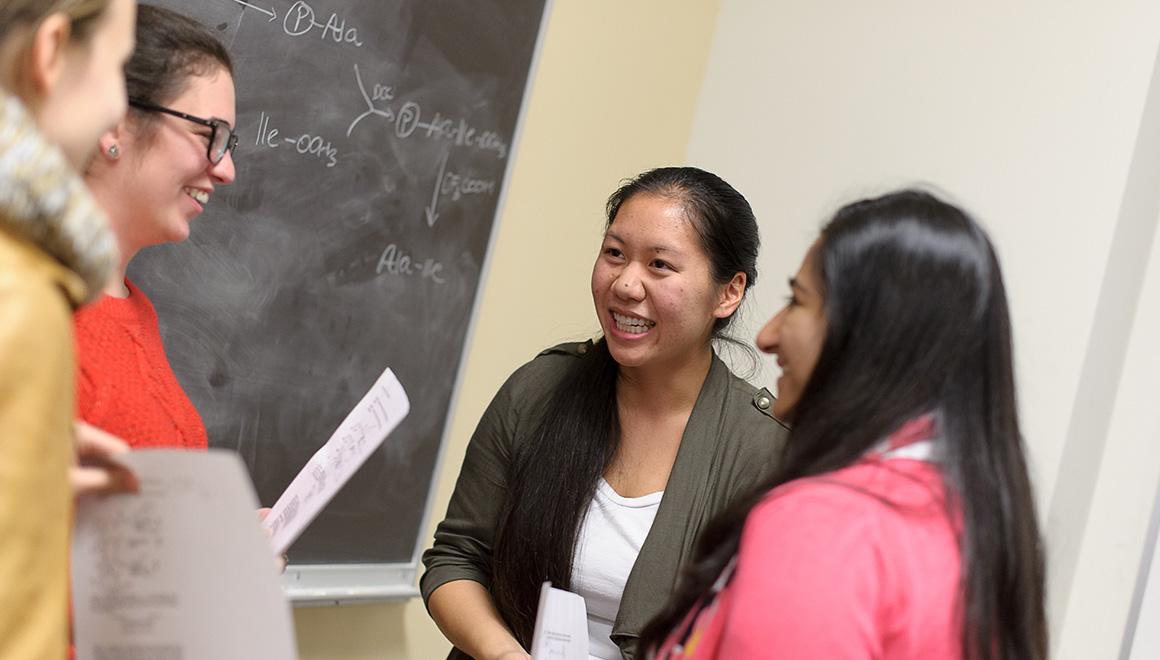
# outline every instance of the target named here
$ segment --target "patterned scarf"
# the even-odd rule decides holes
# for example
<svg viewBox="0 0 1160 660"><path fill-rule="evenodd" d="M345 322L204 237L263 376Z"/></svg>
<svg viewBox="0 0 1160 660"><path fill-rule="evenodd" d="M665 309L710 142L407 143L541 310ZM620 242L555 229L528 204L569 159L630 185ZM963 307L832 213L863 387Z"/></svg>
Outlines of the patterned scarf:
<svg viewBox="0 0 1160 660"><path fill-rule="evenodd" d="M60 148L44 138L19 100L0 89L0 230L32 242L80 277L86 285L87 298L73 301L76 307L100 295L108 281L119 258L119 252L107 219Z"/></svg>

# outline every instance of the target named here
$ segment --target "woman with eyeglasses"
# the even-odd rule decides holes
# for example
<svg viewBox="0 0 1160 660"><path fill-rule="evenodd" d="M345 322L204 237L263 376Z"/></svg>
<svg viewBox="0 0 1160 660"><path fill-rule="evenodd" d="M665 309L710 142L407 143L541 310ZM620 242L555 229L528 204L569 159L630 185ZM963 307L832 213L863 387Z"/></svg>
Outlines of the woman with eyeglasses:
<svg viewBox="0 0 1160 660"><path fill-rule="evenodd" d="M74 461L72 311L104 288L116 257L116 247L107 222L78 175L104 132L126 112L122 67L131 52L136 0L0 0L0 658L64 658L67 641L68 546L71 511L70 466ZM95 455L79 442L76 449L83 457Z"/></svg>
<svg viewBox="0 0 1160 660"><path fill-rule="evenodd" d="M198 22L166 9L142 5L137 18L136 49L125 68L130 111L123 121L100 138L100 148L87 173L86 180L110 219L121 253L116 276L101 299L76 315L78 360L78 415L87 422L123 438L133 447L158 446L205 449L208 438L201 418L176 380L162 346L156 314L147 296L124 276L127 265L142 248L186 239L192 222L204 209L217 187L233 182L235 173L231 152L237 140L232 131L235 115L235 94L231 59L223 45Z"/></svg>

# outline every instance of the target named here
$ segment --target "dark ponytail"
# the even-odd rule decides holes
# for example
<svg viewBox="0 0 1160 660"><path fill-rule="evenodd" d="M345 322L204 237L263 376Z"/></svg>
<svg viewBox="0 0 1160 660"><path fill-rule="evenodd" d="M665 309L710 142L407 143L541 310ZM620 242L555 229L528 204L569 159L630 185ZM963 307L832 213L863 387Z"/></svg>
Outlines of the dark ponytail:
<svg viewBox="0 0 1160 660"><path fill-rule="evenodd" d="M601 475L617 448L619 436L616 396L618 366L601 339L574 366L546 403L546 412L513 462L508 479L510 486L502 509L495 543L492 593L498 608L522 645L530 646L541 582L548 580L560 588L570 588L573 553L582 519Z"/></svg>

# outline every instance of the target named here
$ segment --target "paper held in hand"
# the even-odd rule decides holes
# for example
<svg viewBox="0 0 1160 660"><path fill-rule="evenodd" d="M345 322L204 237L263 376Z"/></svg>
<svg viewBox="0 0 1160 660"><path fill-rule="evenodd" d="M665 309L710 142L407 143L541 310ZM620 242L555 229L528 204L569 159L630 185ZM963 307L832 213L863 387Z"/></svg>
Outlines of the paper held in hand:
<svg viewBox="0 0 1160 660"><path fill-rule="evenodd" d="M532 660L588 660L588 635L586 605L584 599L580 595L551 587L551 582L543 582L533 635L530 654Z"/></svg>
<svg viewBox="0 0 1160 660"><path fill-rule="evenodd" d="M258 526L255 512L258 502L244 465L235 452L217 449L200 452L152 449L131 452L117 458L138 476L140 493L85 497L77 502L71 571L76 656L78 660L140 659L293 660L297 657L290 608L282 592L269 545Z"/></svg>
<svg viewBox="0 0 1160 660"><path fill-rule="evenodd" d="M346 417L328 441L311 458L274 505L263 524L271 533L271 541L277 554L283 554L344 485L409 413L410 405L405 391L389 367L381 375L363 398Z"/></svg>

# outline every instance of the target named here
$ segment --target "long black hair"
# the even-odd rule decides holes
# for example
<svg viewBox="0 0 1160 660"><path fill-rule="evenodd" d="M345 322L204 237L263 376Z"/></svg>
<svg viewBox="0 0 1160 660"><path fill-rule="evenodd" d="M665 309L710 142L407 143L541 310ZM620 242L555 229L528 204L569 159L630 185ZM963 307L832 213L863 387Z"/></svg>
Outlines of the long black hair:
<svg viewBox="0 0 1160 660"><path fill-rule="evenodd" d="M815 262L823 289L826 331L818 361L793 411L793 422L780 470L756 491L707 526L675 597L641 634L640 649L654 649L700 599L738 549L741 532L749 510L771 489L790 481L839 469L855 462L884 437L917 415L938 410L944 447L940 463L951 497L949 510L962 512L962 577L959 602L963 623L962 656L969 660L1039 660L1047 657L1047 632L1044 608L1044 556L1017 417L1009 314L1003 281L994 249L982 229L961 210L924 191L907 190L846 205L822 230Z"/></svg>
<svg viewBox="0 0 1160 660"><path fill-rule="evenodd" d="M498 609L518 640L527 647L530 643L541 583L547 579L563 589L571 586L573 556L581 522L609 460L615 455L620 435L616 392L619 368L602 339L573 365L555 392L548 397L544 413L511 462L508 491L501 510L493 552L491 591ZM679 200L709 259L713 279L723 286L739 272L746 273L746 289L756 281L756 260L759 244L757 224L751 207L741 194L718 176L690 166L653 169L625 183L608 199L606 227L612 225L621 206L636 195L653 195ZM731 319L719 319L713 332L719 338Z"/></svg>

